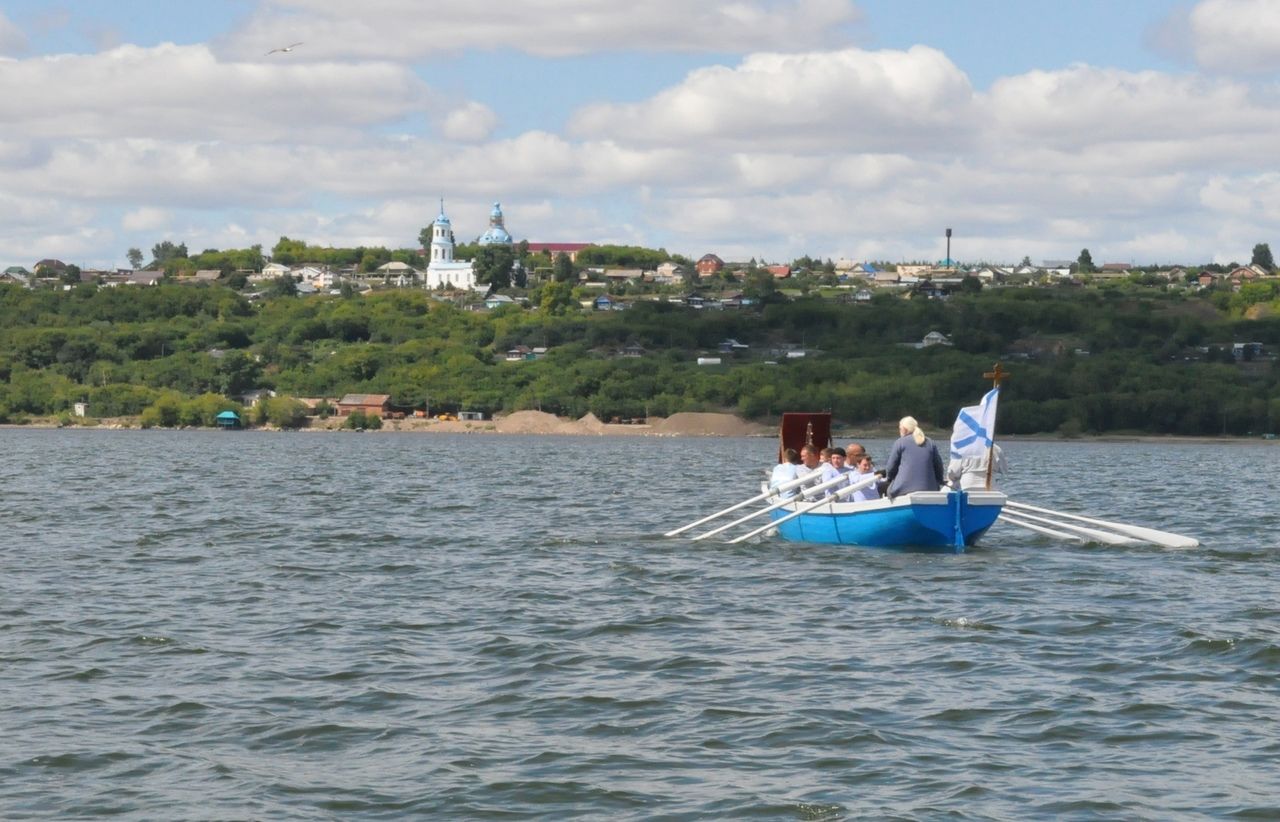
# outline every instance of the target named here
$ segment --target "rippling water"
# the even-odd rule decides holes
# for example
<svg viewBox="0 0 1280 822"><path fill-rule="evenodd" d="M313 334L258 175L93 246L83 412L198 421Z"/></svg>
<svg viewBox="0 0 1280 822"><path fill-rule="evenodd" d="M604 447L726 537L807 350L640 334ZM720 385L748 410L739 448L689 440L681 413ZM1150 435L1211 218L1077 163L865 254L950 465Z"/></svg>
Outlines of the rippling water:
<svg viewBox="0 0 1280 822"><path fill-rule="evenodd" d="M1014 472L1004 485L1014 499L1192 534L1204 542L1199 551L1065 544L999 524L974 551L958 557L760 541L736 546L655 536L752 494L775 449L772 440L103 431L0 430L3 599L0 603L0 816L182 818L448 817L832 819L855 818L1280 818L1280 617L1275 483L1280 447L1259 445L1007 443Z"/></svg>

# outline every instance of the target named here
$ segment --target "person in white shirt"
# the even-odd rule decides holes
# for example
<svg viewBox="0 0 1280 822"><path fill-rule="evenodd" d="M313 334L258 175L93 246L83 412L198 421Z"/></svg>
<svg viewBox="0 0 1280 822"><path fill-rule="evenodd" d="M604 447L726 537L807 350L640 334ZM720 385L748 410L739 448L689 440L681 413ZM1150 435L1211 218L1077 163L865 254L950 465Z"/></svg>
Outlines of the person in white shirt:
<svg viewBox="0 0 1280 822"><path fill-rule="evenodd" d="M782 460L773 470L768 484L771 489L776 489L781 485L793 481L808 471L800 465L800 455L794 448L788 448L783 451ZM797 491L793 488L781 492L781 496L787 498L794 496Z"/></svg>
<svg viewBox="0 0 1280 822"><path fill-rule="evenodd" d="M840 447L823 448L822 455L826 458L822 464L822 474L820 478L820 483L824 483L849 474L849 469L845 467L845 451ZM825 489L828 495L833 494L838 488L842 487L844 483L837 483Z"/></svg>
<svg viewBox="0 0 1280 822"><path fill-rule="evenodd" d="M820 471L824 464L821 460L821 450L813 445L805 444L800 451L801 464L796 469L797 477L807 477ZM820 478L816 476L802 484L802 488L818 484Z"/></svg>
<svg viewBox="0 0 1280 822"><path fill-rule="evenodd" d="M988 462L986 451L979 456L954 457L949 461L947 472L949 482L952 487L965 491L986 489L987 466ZM999 444L993 444L992 449L994 464L992 490L995 490L994 474L1005 474L1008 466Z"/></svg>
<svg viewBox="0 0 1280 822"><path fill-rule="evenodd" d="M852 467L850 479L851 484L856 484L874 476L873 460L864 453ZM854 502L868 501L879 499L881 495L878 487L879 483L873 483L868 486L852 493L845 498L849 501Z"/></svg>

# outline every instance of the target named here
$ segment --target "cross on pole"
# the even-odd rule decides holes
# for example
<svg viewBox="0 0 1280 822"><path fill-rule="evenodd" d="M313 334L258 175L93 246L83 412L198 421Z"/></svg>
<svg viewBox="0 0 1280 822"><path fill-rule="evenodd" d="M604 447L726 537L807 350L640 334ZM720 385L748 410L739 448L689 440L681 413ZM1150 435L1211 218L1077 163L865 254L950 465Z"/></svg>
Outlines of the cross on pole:
<svg viewBox="0 0 1280 822"><path fill-rule="evenodd" d="M995 428L993 419L992 429L989 433L991 444L988 448L987 458L988 462L986 476L985 489L991 491L994 461L994 442ZM1011 375L1002 369L1001 365L998 361L993 367L992 371L984 373L982 377L993 380L993 389L998 389L1001 383Z"/></svg>
<svg viewBox="0 0 1280 822"><path fill-rule="evenodd" d="M992 371L983 373L984 378L993 380L993 388L998 388L1002 382L1010 376L1009 372L1003 370L1001 365L998 361L993 367Z"/></svg>

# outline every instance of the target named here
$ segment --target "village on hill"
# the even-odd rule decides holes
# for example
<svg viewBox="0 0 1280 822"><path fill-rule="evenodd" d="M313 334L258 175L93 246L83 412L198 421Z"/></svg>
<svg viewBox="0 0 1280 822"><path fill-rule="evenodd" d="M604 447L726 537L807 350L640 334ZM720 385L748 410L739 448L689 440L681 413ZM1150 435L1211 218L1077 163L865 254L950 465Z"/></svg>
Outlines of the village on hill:
<svg viewBox="0 0 1280 822"><path fill-rule="evenodd" d="M498 202L474 242L458 243L444 203L413 249L331 248L282 237L268 253L260 247L193 253L167 239L155 245L146 266L140 249L129 249L130 270L91 270L50 258L1 274L0 423L52 418L65 425L117 417L145 427L268 425L283 428L474 426L522 412L539 412L586 425L644 426L681 413L728 413L757 423L801 407L828 408L845 424L878 426L890 405L942 425L969 396L956 373L981 372L995 360L1021 364L1020 397L1003 406L1010 433L1099 434L1118 430L1189 435L1271 433L1280 421L1275 353L1280 347L1280 285L1268 245L1259 243L1248 265L1155 266L1095 265L1087 248L1076 259L1012 265L906 262L797 259L787 263L727 261L710 251L695 259L658 249L590 243L514 241Z"/></svg>
<svg viewBox="0 0 1280 822"><path fill-rule="evenodd" d="M152 260L144 267L141 249L128 250L134 268L92 269L50 257L26 266L15 264L0 272L0 280L30 288L69 288L83 283L102 287L150 286L165 282L193 285L220 283L259 298L286 279L293 282L274 292L293 295L363 293L392 288L419 288L479 309L524 302L520 291L545 280L569 283L583 308L622 310L633 299L678 296L694 308L734 308L780 292L812 293L845 301L868 302L878 293L944 298L955 291L1004 286L1087 287L1124 281L1141 287L1193 293L1211 288L1238 290L1243 286L1278 278L1268 244L1257 244L1250 264L1146 266L1108 261L1096 266L1087 248L1074 260L1022 261L1016 264L961 263L948 258L932 263L800 258L787 263L726 261L712 251L694 259L658 250L581 242L514 242L500 204L494 202L485 231L471 244L459 246L442 200L438 217L420 233L421 247L409 249L319 247L282 237L269 255L260 246L226 251L208 250L192 256L184 245L165 240L152 248Z"/></svg>

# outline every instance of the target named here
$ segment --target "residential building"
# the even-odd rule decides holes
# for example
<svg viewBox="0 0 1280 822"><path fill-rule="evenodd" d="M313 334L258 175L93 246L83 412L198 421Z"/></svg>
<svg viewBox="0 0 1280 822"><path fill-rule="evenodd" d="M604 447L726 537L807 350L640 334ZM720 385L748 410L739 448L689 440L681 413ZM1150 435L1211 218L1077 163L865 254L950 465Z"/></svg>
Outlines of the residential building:
<svg viewBox="0 0 1280 822"><path fill-rule="evenodd" d="M578 253L593 244L587 243L532 242L527 242L528 253L535 254L545 253L552 258L562 255L567 255L571 262L576 262Z"/></svg>
<svg viewBox="0 0 1280 822"><path fill-rule="evenodd" d="M390 395L384 394L360 394L355 393L345 395L337 402L337 415L344 416L358 410L368 414L375 414L381 417L386 416L390 409Z"/></svg>
<svg viewBox="0 0 1280 822"><path fill-rule="evenodd" d="M695 265L698 275L703 278L713 276L723 270L725 262L715 254L709 253L702 256Z"/></svg>

